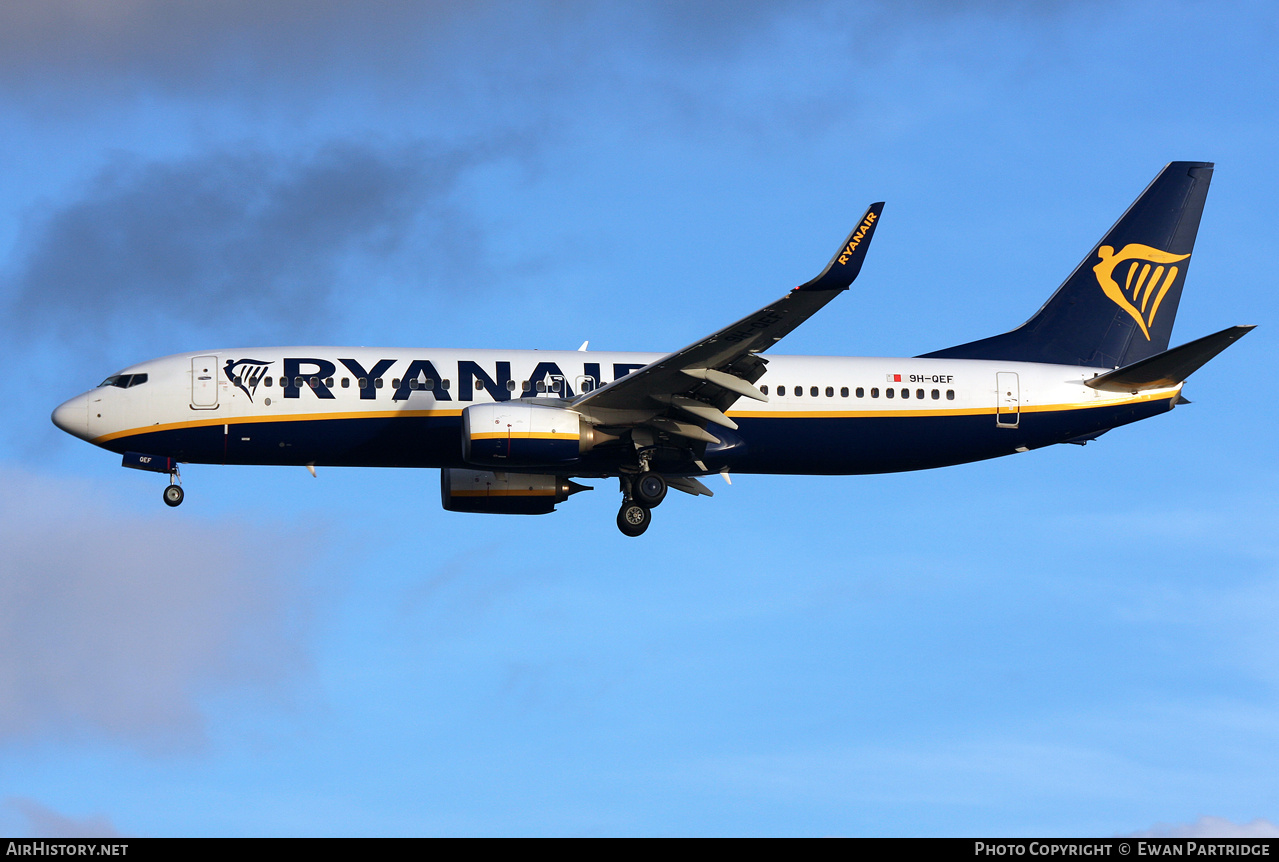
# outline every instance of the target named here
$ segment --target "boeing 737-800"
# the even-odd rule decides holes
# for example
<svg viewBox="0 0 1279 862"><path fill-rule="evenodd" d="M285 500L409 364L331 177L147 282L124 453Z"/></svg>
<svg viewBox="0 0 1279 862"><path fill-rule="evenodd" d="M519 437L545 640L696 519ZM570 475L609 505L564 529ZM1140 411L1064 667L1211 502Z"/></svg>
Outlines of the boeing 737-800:
<svg viewBox="0 0 1279 862"><path fill-rule="evenodd" d="M640 535L670 487L694 495L712 494L700 480L714 473L863 474L939 467L1094 439L1108 430L1168 411L1181 402L1185 378L1252 328L1234 326L1173 349L1167 349L1213 168L1204 162L1173 162L1163 170L1035 315L1010 332L911 358L876 358L764 355L770 348L854 282L880 220L883 203L872 204L824 270L777 301L683 349L667 354L533 351L286 347L209 350L151 360L124 369L53 411L58 428L123 456L123 465L169 475L165 503L182 503L178 463L440 468L443 507L454 512L545 514L583 487L573 479L618 477L623 501L616 523L625 535Z"/></svg>

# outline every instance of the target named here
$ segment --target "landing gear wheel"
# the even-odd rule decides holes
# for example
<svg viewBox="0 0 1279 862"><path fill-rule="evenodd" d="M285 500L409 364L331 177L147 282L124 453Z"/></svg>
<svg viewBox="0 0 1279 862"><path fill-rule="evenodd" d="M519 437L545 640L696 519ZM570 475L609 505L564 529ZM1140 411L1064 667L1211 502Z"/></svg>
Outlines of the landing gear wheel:
<svg viewBox="0 0 1279 862"><path fill-rule="evenodd" d="M645 532L651 521L651 511L648 507L634 501L628 501L623 503L617 517L617 524L623 534L632 537L638 536Z"/></svg>
<svg viewBox="0 0 1279 862"><path fill-rule="evenodd" d="M633 482L632 492L636 501L650 508L658 506L665 498L668 488L666 481L660 474L652 472L646 472L639 475Z"/></svg>
<svg viewBox="0 0 1279 862"><path fill-rule="evenodd" d="M183 502L184 494L182 487L175 484L171 484L166 487L163 493L164 502L171 507L177 507Z"/></svg>

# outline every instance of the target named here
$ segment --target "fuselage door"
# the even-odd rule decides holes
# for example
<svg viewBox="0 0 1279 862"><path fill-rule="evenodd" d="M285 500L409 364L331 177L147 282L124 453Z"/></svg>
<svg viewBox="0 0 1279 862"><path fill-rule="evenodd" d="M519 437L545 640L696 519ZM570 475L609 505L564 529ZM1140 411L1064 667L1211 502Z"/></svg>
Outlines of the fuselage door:
<svg viewBox="0 0 1279 862"><path fill-rule="evenodd" d="M191 364L191 381L192 385L191 408L196 409L216 409L218 405L218 357L213 355L193 357Z"/></svg>
<svg viewBox="0 0 1279 862"><path fill-rule="evenodd" d="M998 372L996 399L997 403L996 420L998 427L1016 428L1019 423L1020 400L1018 374L1014 372Z"/></svg>

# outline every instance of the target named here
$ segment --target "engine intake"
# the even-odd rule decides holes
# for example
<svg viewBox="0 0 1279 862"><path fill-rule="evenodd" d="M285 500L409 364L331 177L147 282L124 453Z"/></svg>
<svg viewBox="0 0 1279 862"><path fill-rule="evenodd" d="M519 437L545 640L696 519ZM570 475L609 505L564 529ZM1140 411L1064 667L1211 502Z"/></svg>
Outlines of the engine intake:
<svg viewBox="0 0 1279 862"><path fill-rule="evenodd" d="M552 475L480 471L444 467L441 471L441 494L443 508L448 511L503 514L545 514L555 510L555 506L573 494L591 488L571 481L566 478Z"/></svg>

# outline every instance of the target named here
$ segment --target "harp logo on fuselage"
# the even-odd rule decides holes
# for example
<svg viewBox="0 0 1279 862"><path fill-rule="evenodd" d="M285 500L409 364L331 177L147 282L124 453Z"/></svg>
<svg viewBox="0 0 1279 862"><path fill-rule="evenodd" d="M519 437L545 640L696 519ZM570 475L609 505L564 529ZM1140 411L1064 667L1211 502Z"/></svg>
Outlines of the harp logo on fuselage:
<svg viewBox="0 0 1279 862"><path fill-rule="evenodd" d="M272 360L261 360L247 358L238 360L228 359L224 367L224 373L228 380L245 393L252 403L254 394L268 367L272 364Z"/></svg>
<svg viewBox="0 0 1279 862"><path fill-rule="evenodd" d="M1107 296L1135 320L1149 342L1150 332L1161 304L1176 280L1181 268L1173 265L1190 257L1190 253L1177 255L1144 244L1128 243L1117 254L1112 246L1104 245L1098 249L1099 262L1093 267L1098 283ZM1115 277L1123 280L1122 287Z"/></svg>

